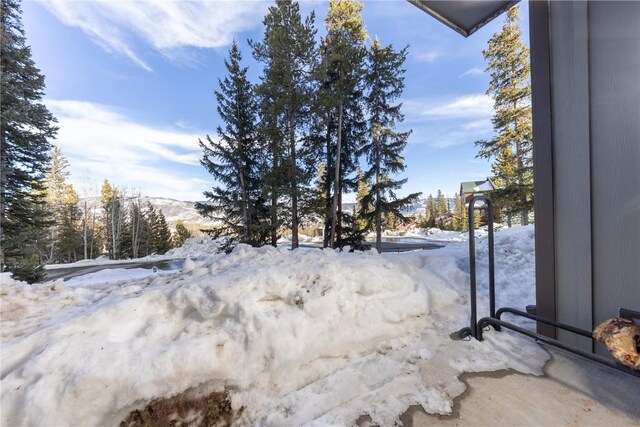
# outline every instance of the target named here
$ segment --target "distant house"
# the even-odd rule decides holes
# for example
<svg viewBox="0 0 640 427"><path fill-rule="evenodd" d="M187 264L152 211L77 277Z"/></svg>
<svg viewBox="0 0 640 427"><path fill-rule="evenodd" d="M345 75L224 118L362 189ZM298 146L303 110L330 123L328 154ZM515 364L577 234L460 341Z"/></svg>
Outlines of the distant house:
<svg viewBox="0 0 640 427"><path fill-rule="evenodd" d="M467 205L473 196L480 195L490 191L495 190L495 186L488 177L485 181L477 181L461 182L460 187L460 196L463 206ZM482 206L479 202L477 206Z"/></svg>

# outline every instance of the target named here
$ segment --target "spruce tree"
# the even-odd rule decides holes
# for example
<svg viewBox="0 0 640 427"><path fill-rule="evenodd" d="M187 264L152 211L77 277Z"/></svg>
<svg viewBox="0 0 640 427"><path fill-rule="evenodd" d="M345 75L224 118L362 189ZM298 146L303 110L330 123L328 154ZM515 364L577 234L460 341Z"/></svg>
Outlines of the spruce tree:
<svg viewBox="0 0 640 427"><path fill-rule="evenodd" d="M158 216L154 207L149 200L147 201L143 214L145 220L144 223L144 229L142 234L143 236L141 244L142 251L146 256L155 252L156 239L154 233L154 229L155 225L158 221Z"/></svg>
<svg viewBox="0 0 640 427"><path fill-rule="evenodd" d="M265 223L266 209L262 196L260 177L260 166L263 150L258 137L257 126L257 105L253 88L247 77L247 67L241 67L242 54L234 40L229 53L229 57L225 64L228 74L219 82L219 91L214 91L218 102L217 111L225 126L217 127L218 141L206 136L206 143L199 141L204 153L201 163L212 175L219 185L204 193L208 203L196 203L196 208L203 216L212 218L223 224L212 233L217 237L223 235L247 244L260 245L265 244L267 227Z"/></svg>
<svg viewBox="0 0 640 427"><path fill-rule="evenodd" d="M436 210L437 216L441 218L446 217L449 212L448 203L448 202L445 196L440 189L437 191L436 204Z"/></svg>
<svg viewBox="0 0 640 427"><path fill-rule="evenodd" d="M363 4L356 0L330 0L328 15L326 19L327 34L321 43L321 64L319 70L321 88L327 113L326 153L330 179L333 189L331 208L330 243L333 248L339 243L341 233L342 209L342 196L343 192L355 189L355 181L346 179L347 175L355 171L357 163L357 150L365 141L367 131L363 111L364 60L366 56L365 43L367 36L361 14Z"/></svg>
<svg viewBox="0 0 640 427"><path fill-rule="evenodd" d="M284 165L285 154L284 137L282 131L278 125L278 113L273 107L278 89L261 83L256 89L259 121L258 128L258 135L261 146L265 147L264 156L260 165L260 174L262 181L262 193L265 200L268 225L268 242L275 247L279 236L279 231L289 215L285 201L283 196L287 193L287 184L286 169Z"/></svg>
<svg viewBox="0 0 640 427"><path fill-rule="evenodd" d="M264 38L261 42L250 41L255 59L265 65L259 91L269 95L272 103L267 107L271 110L268 114L274 125L280 128L283 139L276 149L283 154L278 167L282 167L283 172L280 176L285 180L285 188L290 208L290 225L292 232L292 249L299 247L298 230L301 217L299 202L305 197L301 193L307 190L311 177L310 171L306 167L308 161L304 157L307 150L299 150L299 144L304 140L304 134L311 116L310 106L314 91L313 80L316 64L316 54L314 20L315 16L313 12L303 20L298 3L290 0L276 0L276 6L271 6L263 22L265 27Z"/></svg>
<svg viewBox="0 0 640 427"><path fill-rule="evenodd" d="M78 195L71 184L66 184L61 204L56 216L56 225L58 229L56 261L66 263L75 262L82 258L83 246L81 224L81 212L79 208L79 199Z"/></svg>
<svg viewBox="0 0 640 427"><path fill-rule="evenodd" d="M176 232L173 238L173 243L174 247L181 247L188 239L192 237L192 233L186 228L183 220L178 220L176 223Z"/></svg>
<svg viewBox="0 0 640 427"><path fill-rule="evenodd" d="M355 213L357 229L364 233L371 231L372 227L367 220L366 215L372 211L371 198L369 197L370 191L369 185L365 179L363 170L358 165L357 174L357 187L358 189L356 199Z"/></svg>
<svg viewBox="0 0 640 427"><path fill-rule="evenodd" d="M455 198L455 218L456 218L454 230L463 232L468 231L468 217L467 210L465 206L462 202L462 197L456 193Z"/></svg>
<svg viewBox="0 0 640 427"><path fill-rule="evenodd" d="M432 194L428 194L430 195L427 197L426 208L426 215L428 227L435 227L436 210Z"/></svg>
<svg viewBox="0 0 640 427"><path fill-rule="evenodd" d="M49 229L46 248L44 248L43 252L46 263L52 263L61 262L58 258L58 252L60 227L65 200L68 195L67 190L68 185L67 180L70 174L68 171L69 163L67 159L63 156L60 147L55 146L51 152L50 157L50 167L45 176L46 193L46 207L51 216L52 223Z"/></svg>
<svg viewBox="0 0 640 427"><path fill-rule="evenodd" d="M156 214L156 218L155 222L151 224L153 248L153 252L159 254L163 254L173 247L172 244L171 232L169 228L164 215L160 209Z"/></svg>
<svg viewBox="0 0 640 427"><path fill-rule="evenodd" d="M110 259L121 259L121 254L123 239L123 235L125 224L125 218L124 197L121 190L111 185L107 179L105 179L101 189L103 216L103 222L106 245Z"/></svg>
<svg viewBox="0 0 640 427"><path fill-rule="evenodd" d="M475 142L479 149L478 157L493 159L492 167L495 182L498 188L492 195L497 205L506 213L510 223L510 213L519 212L522 224L528 224L528 213L533 207L532 141L531 96L529 49L522 43L522 34L519 24L518 6L508 10L506 21L500 32L493 35L487 47L483 52L491 79L487 94L492 96L494 101L494 115L492 120L495 136L489 140L483 140Z"/></svg>
<svg viewBox="0 0 640 427"><path fill-rule="evenodd" d="M383 217L391 212L399 221L407 221L400 211L403 207L416 201L421 193L414 193L402 198L397 197L395 191L399 189L406 183L407 179L394 180L392 176L405 170L404 159L401 154L407 144L411 131L401 132L396 131L396 125L404 120L400 104L392 104L396 99L400 97L404 88L404 71L403 66L407 53L407 47L396 52L391 45L383 48L377 39L372 44L368 53L366 81L369 92L366 99L369 114L368 141L362 146L362 151L371 167L365 174L365 179L373 183L367 202L371 203L373 209L365 215L370 223L375 223L376 235L376 247L379 253L382 249L381 235Z"/></svg>
<svg viewBox="0 0 640 427"><path fill-rule="evenodd" d="M1 40L0 61L2 72L0 83L0 183L0 271L11 271L15 278L32 282L46 277L37 248L46 237L48 227L51 223L45 207L44 177L49 164L50 140L55 137L57 129L54 125L55 119L42 102L45 87L44 77L31 58L31 50L27 43L21 20L21 9L17 0L2 0L0 11L0 33Z"/></svg>
<svg viewBox="0 0 640 427"><path fill-rule="evenodd" d="M144 212L140 195L138 195L129 199L128 213L123 241L127 242L127 252L130 257L137 258L148 255L146 249L149 244L145 241L149 238L147 233L148 229L147 219Z"/></svg>

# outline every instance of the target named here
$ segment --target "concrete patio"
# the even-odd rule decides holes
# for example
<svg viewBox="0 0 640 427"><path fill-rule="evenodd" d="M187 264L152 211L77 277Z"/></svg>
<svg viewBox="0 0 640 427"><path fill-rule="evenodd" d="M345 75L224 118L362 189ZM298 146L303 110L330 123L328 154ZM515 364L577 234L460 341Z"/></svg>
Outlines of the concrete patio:
<svg viewBox="0 0 640 427"><path fill-rule="evenodd" d="M507 371L488 373L466 374L461 377L468 389L456 399L453 413L449 416L428 415L419 407L411 407L400 419L405 426L599 426L640 426L640 379L595 363L588 362L564 351L545 347L552 357L545 367L546 376L538 377Z"/></svg>

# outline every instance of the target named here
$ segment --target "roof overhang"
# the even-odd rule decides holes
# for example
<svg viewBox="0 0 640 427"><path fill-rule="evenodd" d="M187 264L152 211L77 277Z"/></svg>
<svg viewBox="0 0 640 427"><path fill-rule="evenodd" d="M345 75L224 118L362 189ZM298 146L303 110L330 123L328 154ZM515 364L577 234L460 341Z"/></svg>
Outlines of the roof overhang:
<svg viewBox="0 0 640 427"><path fill-rule="evenodd" d="M467 37L475 32L483 26L520 1L520 0L495 1L490 0L408 0L409 2L459 33L465 37Z"/></svg>

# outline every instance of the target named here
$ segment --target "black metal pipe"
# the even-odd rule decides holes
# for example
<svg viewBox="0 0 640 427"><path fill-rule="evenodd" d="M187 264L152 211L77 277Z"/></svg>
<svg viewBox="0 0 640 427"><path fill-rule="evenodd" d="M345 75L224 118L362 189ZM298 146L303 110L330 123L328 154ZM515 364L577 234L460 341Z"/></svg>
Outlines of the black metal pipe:
<svg viewBox="0 0 640 427"><path fill-rule="evenodd" d="M535 339L546 344L557 347L592 361L608 366L621 372L629 374L633 376L640 377L640 371L633 370L619 363L587 351L575 348L555 339L541 335L496 318L488 317L484 317L478 322L477 337L479 341L483 340L483 328L490 325L498 325Z"/></svg>
<svg viewBox="0 0 640 427"><path fill-rule="evenodd" d="M484 198L488 208L488 245L489 267L489 287L490 309L491 318L496 316L495 303L495 279L494 256L494 238L493 215L493 208L491 200L485 197Z"/></svg>
<svg viewBox="0 0 640 427"><path fill-rule="evenodd" d="M530 319L545 324L552 326L592 339L592 333L588 331L568 325L558 322L553 321L543 318L539 316L530 314L523 311L508 307L505 307L498 310L495 317L498 319L501 319L501 315L505 313L509 313Z"/></svg>
<svg viewBox="0 0 640 427"><path fill-rule="evenodd" d="M494 238L493 215L493 208L491 200L485 196L474 196L469 200L468 213L469 243L470 283L470 298L471 312L470 325L471 335L477 339L477 300L477 293L476 260L475 249L475 205L476 201L484 201L487 206L488 242L489 272L489 287L490 315L495 318L495 279L494 256Z"/></svg>
<svg viewBox="0 0 640 427"><path fill-rule="evenodd" d="M471 335L475 338L477 338L476 330L477 326L477 313L476 290L476 270L475 247L474 203L477 197L473 196L470 201L468 208L468 219L469 241L470 285L470 304L471 308L470 327Z"/></svg>

